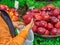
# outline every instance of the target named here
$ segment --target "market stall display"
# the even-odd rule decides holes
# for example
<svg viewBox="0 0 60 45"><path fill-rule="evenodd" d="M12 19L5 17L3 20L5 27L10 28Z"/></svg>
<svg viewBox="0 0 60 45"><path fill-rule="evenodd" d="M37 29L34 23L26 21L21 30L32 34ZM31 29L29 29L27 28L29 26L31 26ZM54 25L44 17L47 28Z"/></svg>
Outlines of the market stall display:
<svg viewBox="0 0 60 45"><path fill-rule="evenodd" d="M60 32L59 34L60 30L59 32L60 28L59 29L60 25L59 27L60 18L59 20L60 13L60 9L56 7L55 7L51 4L50 4L46 6L42 6L40 10L36 9L31 10L27 12L26 13L24 16L22 16L23 19L25 24L27 25L33 17L34 21L34 25L32 29L35 35L34 44L35 45L53 45L53 44L57 45L58 44L59 45L60 43L59 44L60 38ZM55 44L55 42L56 42L56 43Z"/></svg>
<svg viewBox="0 0 60 45"><path fill-rule="evenodd" d="M40 35L47 36L45 37L51 36L55 36L60 35L59 31L60 33L60 28L59 30L60 26L60 18L59 20L60 13L60 9L55 7L51 4L49 4L49 5L41 7L41 9L40 10L36 9L31 10L27 12L26 13L22 18L23 18L25 24L28 24L33 17L34 21L34 25L32 29L34 33L38 33Z"/></svg>

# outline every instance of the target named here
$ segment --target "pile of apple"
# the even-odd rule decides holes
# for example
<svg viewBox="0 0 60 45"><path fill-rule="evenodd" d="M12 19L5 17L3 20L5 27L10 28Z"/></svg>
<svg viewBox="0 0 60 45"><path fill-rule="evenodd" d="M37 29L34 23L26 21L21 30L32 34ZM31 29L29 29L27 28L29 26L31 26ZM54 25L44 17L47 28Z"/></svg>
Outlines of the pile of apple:
<svg viewBox="0 0 60 45"><path fill-rule="evenodd" d="M18 21L18 11L17 13L13 7L12 9L8 10L7 11L7 12L9 15L12 21Z"/></svg>
<svg viewBox="0 0 60 45"><path fill-rule="evenodd" d="M18 14L15 10L14 8L10 9L5 5L1 5L0 3L0 9L1 9L7 12L9 15L12 21L18 21Z"/></svg>
<svg viewBox="0 0 60 45"><path fill-rule="evenodd" d="M26 25L29 24L32 18L34 19L34 25L32 29L34 33L37 33L41 35L60 35L60 9L57 7L55 7L51 4L50 4L46 6L42 6L40 10L36 9L31 10L27 12L26 13L22 18L23 18L24 22Z"/></svg>

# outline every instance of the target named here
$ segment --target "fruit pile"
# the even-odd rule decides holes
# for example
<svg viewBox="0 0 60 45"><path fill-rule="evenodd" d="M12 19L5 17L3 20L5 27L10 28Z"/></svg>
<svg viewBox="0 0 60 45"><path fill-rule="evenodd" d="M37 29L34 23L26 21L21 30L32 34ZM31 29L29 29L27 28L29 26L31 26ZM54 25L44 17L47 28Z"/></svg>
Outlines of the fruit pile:
<svg viewBox="0 0 60 45"><path fill-rule="evenodd" d="M31 10L27 12L26 13L22 18L23 18L24 22L26 25L29 24L32 18L34 19L34 25L32 29L34 33L37 33L41 35L59 35L60 33L60 9L57 7L55 7L51 4L50 4L46 6L42 6L40 10L36 9Z"/></svg>
<svg viewBox="0 0 60 45"><path fill-rule="evenodd" d="M0 9L1 9L7 12L9 15L12 21L17 21L18 19L18 14L15 10L14 8L10 9L5 5L1 5L0 3Z"/></svg>
<svg viewBox="0 0 60 45"><path fill-rule="evenodd" d="M16 9L11 8L13 9L7 10L7 11L9 15L13 22L14 21L18 21L18 13L14 10Z"/></svg>

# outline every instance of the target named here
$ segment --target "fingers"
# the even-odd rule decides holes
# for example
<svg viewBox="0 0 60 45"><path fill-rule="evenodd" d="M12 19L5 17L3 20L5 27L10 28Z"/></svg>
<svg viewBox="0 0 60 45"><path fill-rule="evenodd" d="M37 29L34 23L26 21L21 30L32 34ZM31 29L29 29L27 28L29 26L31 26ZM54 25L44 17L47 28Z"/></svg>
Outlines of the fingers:
<svg viewBox="0 0 60 45"><path fill-rule="evenodd" d="M33 19L32 18L30 25L31 23L31 29L33 27L34 23Z"/></svg>
<svg viewBox="0 0 60 45"><path fill-rule="evenodd" d="M20 22L21 25L26 25L22 22Z"/></svg>
<svg viewBox="0 0 60 45"><path fill-rule="evenodd" d="M33 19L32 17L30 24L33 24Z"/></svg>
<svg viewBox="0 0 60 45"><path fill-rule="evenodd" d="M34 24L34 22L32 25L33 28Z"/></svg>
<svg viewBox="0 0 60 45"><path fill-rule="evenodd" d="M20 26L15 27L18 29L20 29Z"/></svg>
<svg viewBox="0 0 60 45"><path fill-rule="evenodd" d="M13 22L13 26L16 28L20 28L20 25L24 25L24 23L22 22L16 21L18 22Z"/></svg>
<svg viewBox="0 0 60 45"><path fill-rule="evenodd" d="M19 22L18 20L17 24L20 25L24 25L24 23L23 22Z"/></svg>
<svg viewBox="0 0 60 45"><path fill-rule="evenodd" d="M32 18L31 21L28 25L30 25L32 28L32 26L34 23Z"/></svg>
<svg viewBox="0 0 60 45"><path fill-rule="evenodd" d="M28 31L32 28L34 24L33 19L30 20L32 21L21 30L28 30ZM22 22L16 21L18 22L14 22L15 27L19 29L20 29L20 25L24 25L24 23Z"/></svg>
<svg viewBox="0 0 60 45"><path fill-rule="evenodd" d="M26 26L23 25L19 25L21 26L17 26L17 29L21 30Z"/></svg>
<svg viewBox="0 0 60 45"><path fill-rule="evenodd" d="M22 22L16 21L18 22L12 22L18 25L24 25L24 23Z"/></svg>

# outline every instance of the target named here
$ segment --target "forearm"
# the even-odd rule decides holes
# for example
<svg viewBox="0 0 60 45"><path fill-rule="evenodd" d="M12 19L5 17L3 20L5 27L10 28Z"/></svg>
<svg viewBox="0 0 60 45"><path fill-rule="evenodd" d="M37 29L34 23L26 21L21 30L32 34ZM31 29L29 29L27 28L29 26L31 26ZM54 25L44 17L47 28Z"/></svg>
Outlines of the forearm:
<svg viewBox="0 0 60 45"><path fill-rule="evenodd" d="M20 33L20 34L13 38L11 37L7 37L1 38L4 40L2 41L1 39L0 41L1 41L0 44L1 45L23 45L25 40L26 40L28 33L28 31L26 30L22 30ZM9 42L6 42L7 41ZM4 42L5 42L5 43L4 44Z"/></svg>
<svg viewBox="0 0 60 45"><path fill-rule="evenodd" d="M21 43L19 44L23 45L28 35L28 31L27 30L23 30L18 34L20 35L18 35L14 38L14 42L15 40L18 44Z"/></svg>

